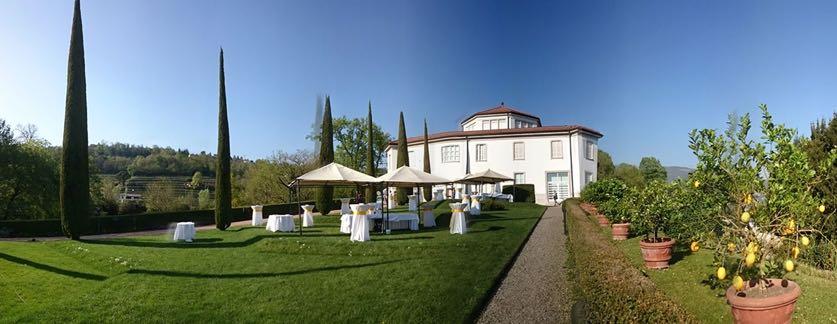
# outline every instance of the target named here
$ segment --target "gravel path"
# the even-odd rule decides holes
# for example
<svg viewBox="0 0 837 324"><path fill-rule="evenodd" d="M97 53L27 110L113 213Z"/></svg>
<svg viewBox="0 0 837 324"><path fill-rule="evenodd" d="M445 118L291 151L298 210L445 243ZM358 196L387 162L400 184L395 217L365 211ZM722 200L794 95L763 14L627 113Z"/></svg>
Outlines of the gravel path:
<svg viewBox="0 0 837 324"><path fill-rule="evenodd" d="M564 267L566 256L563 214L560 207L549 207L545 213L499 288L480 317L478 323L570 323L570 312L572 307L571 294L568 286Z"/></svg>

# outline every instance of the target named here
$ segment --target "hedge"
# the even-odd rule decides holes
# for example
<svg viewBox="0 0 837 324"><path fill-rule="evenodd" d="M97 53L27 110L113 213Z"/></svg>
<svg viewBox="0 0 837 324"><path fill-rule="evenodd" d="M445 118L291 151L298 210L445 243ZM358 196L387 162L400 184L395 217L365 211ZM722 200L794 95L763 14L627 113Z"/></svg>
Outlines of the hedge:
<svg viewBox="0 0 837 324"><path fill-rule="evenodd" d="M90 226L86 235L132 232L137 231L166 229L173 223L187 221L195 222L196 226L215 224L214 209L149 213L125 215L101 216L90 217L88 221ZM0 237L37 237L62 236L61 219L47 219L45 220L16 220L0 221ZM296 214L297 203L289 203L287 204L267 205L263 206L263 215L278 214ZM250 219L251 215L251 207L238 207L232 209L232 221L240 221ZM301 204L314 204L314 201L306 201ZM335 205L339 206L341 202L337 201Z"/></svg>
<svg viewBox="0 0 837 324"><path fill-rule="evenodd" d="M514 202L524 202L535 203L535 193L534 184L518 184L516 185L504 185L502 189L502 194L514 194Z"/></svg>
<svg viewBox="0 0 837 324"><path fill-rule="evenodd" d="M601 323L627 322L646 323L650 322L669 323L698 322L695 318L657 289L655 284L632 265L623 253L611 242L611 238L580 208L578 198L566 199L562 205L567 225L568 278L573 278L573 291L579 303L574 309L574 315L588 316L580 321L584 322Z"/></svg>

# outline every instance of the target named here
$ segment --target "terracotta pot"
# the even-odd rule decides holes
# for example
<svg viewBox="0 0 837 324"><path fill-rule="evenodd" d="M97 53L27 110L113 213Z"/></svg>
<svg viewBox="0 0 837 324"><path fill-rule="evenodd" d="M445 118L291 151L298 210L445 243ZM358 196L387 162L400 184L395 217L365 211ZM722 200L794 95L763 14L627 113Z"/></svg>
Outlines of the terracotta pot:
<svg viewBox="0 0 837 324"><path fill-rule="evenodd" d="M628 236L629 229L630 223L618 223L612 225L612 234L613 240L626 240Z"/></svg>
<svg viewBox="0 0 837 324"><path fill-rule="evenodd" d="M656 269L669 268L669 261L672 256L673 247L675 243L675 240L670 238L662 238L663 242L648 242L644 239L640 241L641 252L647 268Z"/></svg>
<svg viewBox="0 0 837 324"><path fill-rule="evenodd" d="M597 219L600 226L605 227L611 226L610 225L610 224L606 217L604 215L600 214L596 214Z"/></svg>
<svg viewBox="0 0 837 324"><path fill-rule="evenodd" d="M785 280L786 285L782 285L783 279L768 279L772 286L768 288L768 291L772 289L778 290L775 295L761 298L753 296L749 296L748 291L761 289L758 286L746 288L741 292L736 292L733 287L727 288L726 297L731 307L735 323L791 323L792 317L795 307L796 302L801 293L801 289L795 282L791 281Z"/></svg>

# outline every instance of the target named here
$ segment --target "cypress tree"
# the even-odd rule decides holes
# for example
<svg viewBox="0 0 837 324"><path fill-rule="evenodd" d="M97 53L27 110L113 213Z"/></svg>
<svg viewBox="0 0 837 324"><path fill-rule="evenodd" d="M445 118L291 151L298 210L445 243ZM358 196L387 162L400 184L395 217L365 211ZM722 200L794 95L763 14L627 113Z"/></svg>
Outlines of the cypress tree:
<svg viewBox="0 0 837 324"><path fill-rule="evenodd" d="M366 165L366 173L374 178L376 176L374 144L374 132L371 107L371 100L368 105L367 128L367 140ZM367 202L373 202L377 200L375 188L370 186L366 190L365 197Z"/></svg>
<svg viewBox="0 0 837 324"><path fill-rule="evenodd" d="M218 141L216 165L215 217L216 227L220 230L226 230L231 224L231 217L232 209L231 202L232 198L231 185L230 148L225 87L225 79L223 49L220 49L220 56L219 85L219 104L218 127Z"/></svg>
<svg viewBox="0 0 837 324"><path fill-rule="evenodd" d="M321 130L320 145L319 166L321 167L329 164L334 161L333 134L333 125L330 101L330 97L326 96L323 120ZM332 209L334 197L334 188L331 186L323 186L317 191L316 200L316 208L324 215L328 214Z"/></svg>
<svg viewBox="0 0 837 324"><path fill-rule="evenodd" d="M424 148L423 169L424 172L431 173L431 169L428 138L427 124L425 118L424 123L424 143L423 150ZM428 201L432 200L432 186L427 185L422 188L424 199Z"/></svg>
<svg viewBox="0 0 837 324"><path fill-rule="evenodd" d="M397 167L405 166L409 166L409 161L405 127L403 112L400 112L399 121L397 156ZM398 204L402 205L408 203L408 195L412 195L412 188L397 188L396 195Z"/></svg>
<svg viewBox="0 0 837 324"><path fill-rule="evenodd" d="M86 229L88 215L90 206L89 187L87 113L85 64L83 43L82 22L80 11L80 0L75 0L71 34L68 62L64 128L59 192L60 212L63 232L72 239L77 240Z"/></svg>

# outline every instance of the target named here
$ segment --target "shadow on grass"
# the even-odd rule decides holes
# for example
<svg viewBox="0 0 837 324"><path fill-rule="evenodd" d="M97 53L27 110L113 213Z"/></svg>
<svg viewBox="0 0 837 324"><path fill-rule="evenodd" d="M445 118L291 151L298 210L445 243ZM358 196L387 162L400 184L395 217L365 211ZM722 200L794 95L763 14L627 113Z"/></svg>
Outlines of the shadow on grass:
<svg viewBox="0 0 837 324"><path fill-rule="evenodd" d="M298 238L315 237L335 237L344 235L338 233L328 234L315 230L305 231L302 237L298 232L279 233L264 235L258 235L242 241L230 242L225 242L220 238L215 238L195 239L192 243L180 242L138 241L129 239L83 239L79 241L88 244L121 246L136 247L169 248L189 249L198 248L234 248L250 246L265 239L272 239L296 237Z"/></svg>
<svg viewBox="0 0 837 324"><path fill-rule="evenodd" d="M126 271L127 274L139 274L159 276L193 278L222 279L234 279L259 278L285 276L297 275L321 272L362 268L387 264L399 262L404 260L394 260L389 261L351 265L332 266L300 270L281 272L240 273L222 274L212 274L188 272L157 270L133 269Z"/></svg>
<svg viewBox="0 0 837 324"><path fill-rule="evenodd" d="M678 262L684 259L686 255L690 254L691 253L688 247L677 244L673 247L672 256L671 260L670 258L669 265L671 266L675 265Z"/></svg>
<svg viewBox="0 0 837 324"><path fill-rule="evenodd" d="M382 241L380 242L389 241L397 241L416 240L429 239L433 239L433 237L431 236L423 236L407 237L389 238L384 238L389 236L384 235L377 235L372 237L378 238L380 238L375 240L377 241Z"/></svg>
<svg viewBox="0 0 837 324"><path fill-rule="evenodd" d="M32 267L37 269L75 278L90 280L103 281L107 279L107 277L99 275L86 273L63 269L17 257L2 253L0 253L0 258L11 262Z"/></svg>
<svg viewBox="0 0 837 324"><path fill-rule="evenodd" d="M505 229L505 227L499 226L491 226L485 229L475 230L468 230L468 233L475 233L490 232L497 231Z"/></svg>

